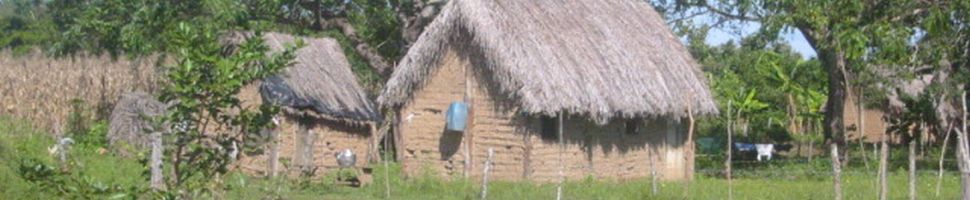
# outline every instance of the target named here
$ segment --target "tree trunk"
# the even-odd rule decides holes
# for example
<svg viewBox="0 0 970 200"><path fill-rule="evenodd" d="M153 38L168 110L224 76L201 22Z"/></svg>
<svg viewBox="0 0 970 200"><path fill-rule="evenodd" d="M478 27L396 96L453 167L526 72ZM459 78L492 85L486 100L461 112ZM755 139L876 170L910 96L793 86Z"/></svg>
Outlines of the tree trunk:
<svg viewBox="0 0 970 200"><path fill-rule="evenodd" d="M966 92L963 92L960 98L962 105L962 117L961 124L962 128L957 133L957 154L958 164L960 168L961 178L961 183L962 199L966 200L970 200L970 155L968 147L967 124L967 113Z"/></svg>
<svg viewBox="0 0 970 200"><path fill-rule="evenodd" d="M828 141L840 146L845 143L843 130L844 126L843 122L846 92L845 89L845 67L846 65L843 53L839 52L831 53L833 52L820 51L820 57L826 68L828 75L828 97L824 119L823 133Z"/></svg>
<svg viewBox="0 0 970 200"><path fill-rule="evenodd" d="M889 191L888 182L888 157L889 155L888 134L884 134L880 141L881 145L880 152L879 171L878 175L880 188L879 191L879 200L888 200L888 189Z"/></svg>
<svg viewBox="0 0 970 200"><path fill-rule="evenodd" d="M831 152L831 157L833 170L833 174L834 200L842 200L842 195L841 164L838 158L839 157L838 146L835 142L830 144Z"/></svg>

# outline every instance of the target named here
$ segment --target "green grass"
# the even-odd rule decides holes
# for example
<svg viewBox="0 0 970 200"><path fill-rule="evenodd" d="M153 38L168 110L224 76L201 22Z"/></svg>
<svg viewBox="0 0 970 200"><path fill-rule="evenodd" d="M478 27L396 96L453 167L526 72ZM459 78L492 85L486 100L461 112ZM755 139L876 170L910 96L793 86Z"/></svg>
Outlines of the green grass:
<svg viewBox="0 0 970 200"><path fill-rule="evenodd" d="M384 189L381 174L383 169L378 169L376 183L363 188L352 188L335 186L325 183L318 183L301 188L288 181L272 180L235 175L227 180L227 184L232 185L227 195L233 199L260 199L267 196L275 196L290 199L384 199ZM733 180L733 191L735 199L832 199L832 183L831 179L807 178L788 179L772 178L765 179L751 178L743 178ZM619 183L588 180L570 181L564 185L564 199L682 199L684 183L680 182L659 182L658 194L652 194L650 180L637 180ZM481 183L463 180L447 181L424 177L404 181L393 175L391 199L478 199ZM489 199L555 199L556 184L539 184L516 182L494 182L489 185ZM920 174L918 185L918 192L920 199L957 199L959 195L959 180L953 173L945 176L941 196L935 196L935 175L927 171ZM848 172L844 177L844 199L876 199L876 177L859 173ZM699 177L691 182L688 199L726 199L728 186L724 178ZM907 178L905 171L891 174L890 199L908 199ZM398 169L393 167L392 172Z"/></svg>
<svg viewBox="0 0 970 200"><path fill-rule="evenodd" d="M832 199L832 182L826 173L829 168L822 163L782 164L758 168L738 168L739 177L733 181L733 194L735 199ZM309 183L296 180L268 179L235 173L228 174L221 180L226 189L215 197L227 199L384 199L384 167L377 166L373 184L362 188L354 188L334 185L329 177ZM52 164L58 163L45 150L55 142L44 133L36 131L25 122L0 116L0 199L64 199L46 191L38 184L24 180L18 171L22 160L29 158ZM78 145L71 151L76 163L75 174L82 174L93 182L107 185L142 186L147 184L142 165L134 159L98 153L99 146ZM660 182L658 194L652 194L650 181L645 179L622 182L601 181L586 179L568 181L564 186L564 199L682 199L684 183L678 182ZM390 172L391 199L478 199L480 191L480 182L461 179L446 181L429 175L402 179L398 165L391 165ZM556 184L544 184L496 181L489 184L489 199L554 199L556 194ZM846 199L876 199L876 176L859 168L853 168L846 171L844 177L844 195ZM918 190L920 199L957 199L959 194L959 180L955 173L949 172L945 175L941 196L935 196L936 177L934 171L919 171ZM708 175L699 175L690 185L688 199L726 199L728 188L725 179ZM897 169L891 175L891 200L908 198L906 171ZM806 171L824 173L811 175L799 174Z"/></svg>

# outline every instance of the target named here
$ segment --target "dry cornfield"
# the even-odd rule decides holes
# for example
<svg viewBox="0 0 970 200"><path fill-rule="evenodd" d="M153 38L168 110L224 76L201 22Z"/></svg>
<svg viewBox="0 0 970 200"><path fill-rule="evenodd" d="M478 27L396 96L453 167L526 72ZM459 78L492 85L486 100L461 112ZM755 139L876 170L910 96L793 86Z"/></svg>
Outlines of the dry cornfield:
<svg viewBox="0 0 970 200"><path fill-rule="evenodd" d="M72 110L72 101L81 100L84 106L97 112L99 118L104 119L121 95L130 91L141 91L152 92L158 88L159 73L155 64L157 59L153 57L133 59L122 57L115 59L107 55L80 55L62 58L51 58L38 51L24 55L15 56L10 51L2 51L0 55L0 116L10 116L30 120L36 127L51 131L56 130L63 126Z"/></svg>

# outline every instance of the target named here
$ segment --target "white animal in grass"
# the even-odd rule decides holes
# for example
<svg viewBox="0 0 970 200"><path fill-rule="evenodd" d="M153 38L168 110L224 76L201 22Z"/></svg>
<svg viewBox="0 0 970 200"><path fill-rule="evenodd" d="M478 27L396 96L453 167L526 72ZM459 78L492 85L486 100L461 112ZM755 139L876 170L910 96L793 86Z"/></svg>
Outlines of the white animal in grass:
<svg viewBox="0 0 970 200"><path fill-rule="evenodd" d="M70 146L74 144L74 140L68 137L66 137L61 139L53 146L48 148L48 151L50 155L58 155L62 161L66 160L66 155L67 151L69 151Z"/></svg>
<svg viewBox="0 0 970 200"><path fill-rule="evenodd" d="M774 144L755 144L755 148L757 153L757 157L756 157L758 161L762 161L762 157L766 157L767 160L771 160L772 156L772 154L774 151Z"/></svg>

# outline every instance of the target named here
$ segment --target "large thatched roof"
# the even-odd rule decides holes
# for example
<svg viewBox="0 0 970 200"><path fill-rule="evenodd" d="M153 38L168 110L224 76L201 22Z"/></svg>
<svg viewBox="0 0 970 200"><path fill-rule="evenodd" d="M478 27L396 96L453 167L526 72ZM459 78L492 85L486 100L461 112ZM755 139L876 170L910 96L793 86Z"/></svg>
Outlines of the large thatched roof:
<svg viewBox="0 0 970 200"><path fill-rule="evenodd" d="M684 116L689 105L696 114L710 114L718 112L699 67L676 36L672 34L662 18L648 3L638 0L585 0L569 1L547 0L452 0L443 9L405 56L392 76L378 101L387 106L399 105L409 100L413 91L423 85L449 48L470 48L484 56L481 66L494 75L493 79L503 91L513 97L524 112L550 115L562 111L590 116L601 122L614 117L653 116Z"/></svg>
<svg viewBox="0 0 970 200"><path fill-rule="evenodd" d="M284 70L281 74L264 80L260 88L261 95L265 102L274 102L284 106L285 110L290 113L311 111L319 116L342 120L358 122L367 121L376 121L380 119L375 105L367 96L364 89L360 85L338 42L330 38L309 38L303 37L304 47L298 50L294 65ZM296 37L290 35L275 33L265 33L263 37L267 45L272 49L278 51L283 49L285 45L295 43Z"/></svg>

